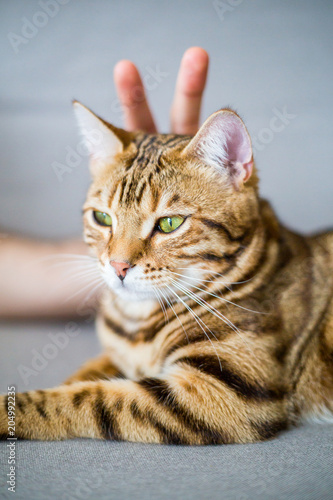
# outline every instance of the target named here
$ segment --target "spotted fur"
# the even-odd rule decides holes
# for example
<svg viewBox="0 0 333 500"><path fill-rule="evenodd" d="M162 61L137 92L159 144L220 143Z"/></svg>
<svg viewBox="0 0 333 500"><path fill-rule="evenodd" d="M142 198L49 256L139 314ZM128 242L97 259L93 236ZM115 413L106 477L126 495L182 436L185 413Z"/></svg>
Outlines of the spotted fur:
<svg viewBox="0 0 333 500"><path fill-rule="evenodd" d="M247 137L240 119L229 109L221 114L223 122L218 132L222 137L219 144L216 122L208 121L194 138L175 135L130 134L115 128L91 114L90 118L113 150L103 157L92 151L93 180L84 208L85 238L108 286L103 294L96 326L105 353L86 364L60 387L17 394L16 399L16 429L18 438L54 440L83 437L171 444L219 444L252 442L271 438L284 429L305 419L333 418L333 233L328 232L306 237L293 233L280 224L269 204L259 197L257 176L244 145ZM186 221L170 235L158 232L157 222L160 217L181 215ZM91 215L95 209L112 215L113 228L99 226ZM127 262L130 266L123 281L119 281L109 261ZM0 409L0 435L7 437L7 399L3 398Z"/></svg>

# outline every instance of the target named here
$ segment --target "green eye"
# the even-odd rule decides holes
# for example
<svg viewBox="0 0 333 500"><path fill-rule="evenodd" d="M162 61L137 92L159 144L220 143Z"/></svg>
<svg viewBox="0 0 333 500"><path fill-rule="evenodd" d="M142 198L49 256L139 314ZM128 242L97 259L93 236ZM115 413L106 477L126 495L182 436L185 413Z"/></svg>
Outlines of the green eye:
<svg viewBox="0 0 333 500"><path fill-rule="evenodd" d="M176 216L172 217L164 217L159 219L158 223L158 227L161 231L165 233L169 233L175 230L184 222L184 218L180 216Z"/></svg>
<svg viewBox="0 0 333 500"><path fill-rule="evenodd" d="M106 213L98 211L94 211L93 214L95 221L99 224L103 226L112 226L112 221L111 216Z"/></svg>

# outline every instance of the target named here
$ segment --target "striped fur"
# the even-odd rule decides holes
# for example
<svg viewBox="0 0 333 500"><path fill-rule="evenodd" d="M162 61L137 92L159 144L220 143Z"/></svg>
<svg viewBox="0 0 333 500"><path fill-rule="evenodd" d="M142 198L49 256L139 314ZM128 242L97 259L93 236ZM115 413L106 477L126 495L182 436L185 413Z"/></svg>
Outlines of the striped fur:
<svg viewBox="0 0 333 500"><path fill-rule="evenodd" d="M241 189L235 189L226 177L194 155L185 154L192 138L186 136L130 134L107 125L123 144L123 151L112 160L99 165L84 206L85 238L94 256L98 258L102 275L109 286L102 298L96 326L105 353L86 364L60 387L41 391L31 391L16 395L16 436L23 439L62 439L81 437L173 444L220 444L253 442L267 439L303 419L333 418L333 232L306 237L291 233L279 223L268 203L259 197L256 171ZM159 234L155 223L161 216L181 215L186 221L171 234ZM130 263L131 267L124 281L120 283L109 263L111 259ZM113 228L99 226L93 221L92 210L104 211L112 216ZM3 397L0 405L0 435L7 437L7 399Z"/></svg>

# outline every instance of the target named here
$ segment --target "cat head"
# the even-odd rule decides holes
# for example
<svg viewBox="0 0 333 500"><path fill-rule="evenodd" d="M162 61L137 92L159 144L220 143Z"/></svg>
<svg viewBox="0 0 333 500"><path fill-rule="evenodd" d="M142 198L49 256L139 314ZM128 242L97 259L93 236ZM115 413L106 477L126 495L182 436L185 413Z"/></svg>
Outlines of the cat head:
<svg viewBox="0 0 333 500"><path fill-rule="evenodd" d="M78 102L74 102L75 111L89 150L92 181L84 207L84 230L85 240L98 260L104 280L115 293L127 299L137 300L154 297L159 294L175 297L175 282L179 286L201 285L206 278L222 273L226 280L234 279L239 262L252 237L258 215L257 179L254 169L250 137L240 117L231 109L222 109L209 117L194 137L169 134L145 134L141 132L127 132L104 121Z"/></svg>

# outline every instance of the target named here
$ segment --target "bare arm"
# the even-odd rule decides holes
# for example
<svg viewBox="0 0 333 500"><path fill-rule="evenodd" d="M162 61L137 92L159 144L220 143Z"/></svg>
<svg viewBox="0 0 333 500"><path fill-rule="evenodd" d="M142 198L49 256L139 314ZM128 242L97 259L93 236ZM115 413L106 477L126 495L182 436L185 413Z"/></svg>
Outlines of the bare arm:
<svg viewBox="0 0 333 500"><path fill-rule="evenodd" d="M82 295L78 294L66 302L66 298L75 294L81 286L77 280L63 279L66 275L66 269L57 265L61 260L63 254L86 254L86 247L83 241L71 240L56 243L9 236L0 238L0 318L40 318L59 317L63 318L84 315L84 309L92 306L92 300L86 306L82 303Z"/></svg>

